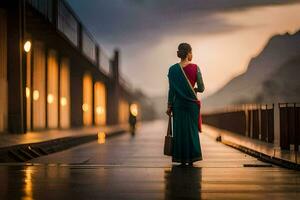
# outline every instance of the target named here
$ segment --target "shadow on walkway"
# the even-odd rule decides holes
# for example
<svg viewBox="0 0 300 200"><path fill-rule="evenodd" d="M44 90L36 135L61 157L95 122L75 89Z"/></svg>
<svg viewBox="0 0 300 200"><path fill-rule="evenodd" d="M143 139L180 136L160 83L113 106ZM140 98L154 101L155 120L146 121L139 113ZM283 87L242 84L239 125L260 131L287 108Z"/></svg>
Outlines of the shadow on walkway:
<svg viewBox="0 0 300 200"><path fill-rule="evenodd" d="M165 200L182 199L201 199L201 192L202 172L202 168L191 166L187 166L173 165L171 169L166 169L165 172Z"/></svg>

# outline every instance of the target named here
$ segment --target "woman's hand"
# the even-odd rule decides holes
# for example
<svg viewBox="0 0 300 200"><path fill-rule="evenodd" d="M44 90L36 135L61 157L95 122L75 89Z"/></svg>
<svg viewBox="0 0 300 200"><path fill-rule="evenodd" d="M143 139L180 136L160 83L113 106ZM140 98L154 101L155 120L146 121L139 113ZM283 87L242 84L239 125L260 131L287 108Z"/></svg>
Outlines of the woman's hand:
<svg viewBox="0 0 300 200"><path fill-rule="evenodd" d="M172 116L172 108L170 107L169 106L166 112L166 113L168 116Z"/></svg>

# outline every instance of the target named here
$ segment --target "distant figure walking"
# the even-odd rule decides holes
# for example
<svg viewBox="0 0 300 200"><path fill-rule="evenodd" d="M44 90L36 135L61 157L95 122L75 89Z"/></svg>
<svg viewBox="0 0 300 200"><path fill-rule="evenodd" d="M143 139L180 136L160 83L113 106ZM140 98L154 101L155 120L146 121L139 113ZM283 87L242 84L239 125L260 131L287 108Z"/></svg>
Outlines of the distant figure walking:
<svg viewBox="0 0 300 200"><path fill-rule="evenodd" d="M202 155L198 132L202 132L201 127L202 120L200 113L201 102L198 99L196 93L201 92L202 93L205 89L200 69L196 64L191 63L192 57L193 57L191 45L182 42L178 47L177 56L182 59L180 62L173 65L169 68L168 75L169 82L168 101L167 115L173 116L173 139L172 162L180 162L183 166L187 163L192 166L195 161L202 160ZM196 82L198 88L194 88Z"/></svg>
<svg viewBox="0 0 300 200"><path fill-rule="evenodd" d="M130 112L129 118L130 130L132 136L135 136L136 124L137 120L135 115L134 115Z"/></svg>

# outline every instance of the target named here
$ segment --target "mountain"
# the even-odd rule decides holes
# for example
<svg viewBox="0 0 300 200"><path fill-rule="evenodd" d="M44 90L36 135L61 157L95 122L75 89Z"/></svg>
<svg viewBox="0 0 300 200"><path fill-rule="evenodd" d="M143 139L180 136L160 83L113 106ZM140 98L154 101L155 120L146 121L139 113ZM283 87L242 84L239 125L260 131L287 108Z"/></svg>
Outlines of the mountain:
<svg viewBox="0 0 300 200"><path fill-rule="evenodd" d="M268 87L268 84L274 83L278 81L273 80L274 76L278 78L277 70L291 64L290 62L297 62L295 61L290 61L300 57L300 30L294 34L287 33L283 35L277 35L272 37L259 55L251 59L247 68L246 72L234 78L230 81L222 88L215 93L202 100L203 101L204 108L209 109L221 107L228 105L244 103L252 103L261 102L265 98L270 99L271 95L267 97L262 95ZM284 72L284 69L280 70Z"/></svg>
<svg viewBox="0 0 300 200"><path fill-rule="evenodd" d="M278 102L293 103L300 102L300 55L282 65L279 69L272 74L268 80L264 81L263 86L263 90L264 92L259 94L256 98L257 102L266 103L270 103L274 102L275 97Z"/></svg>

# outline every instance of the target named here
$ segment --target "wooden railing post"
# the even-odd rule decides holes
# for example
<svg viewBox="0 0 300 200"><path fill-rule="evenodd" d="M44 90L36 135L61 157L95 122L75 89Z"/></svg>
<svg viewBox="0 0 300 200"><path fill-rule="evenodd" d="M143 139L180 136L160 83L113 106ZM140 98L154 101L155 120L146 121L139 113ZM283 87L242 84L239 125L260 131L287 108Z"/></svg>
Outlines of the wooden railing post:
<svg viewBox="0 0 300 200"><path fill-rule="evenodd" d="M280 112L279 103L277 102L275 103L274 104L274 146L276 149L280 149Z"/></svg>
<svg viewBox="0 0 300 200"><path fill-rule="evenodd" d="M245 116L246 123L245 132L245 136L248 137L249 137L249 115L248 111L249 107L247 103L244 108Z"/></svg>
<svg viewBox="0 0 300 200"><path fill-rule="evenodd" d="M254 107L252 103L250 106L250 125L249 123L250 129L250 138L253 138L253 109Z"/></svg>
<svg viewBox="0 0 300 200"><path fill-rule="evenodd" d="M262 140L262 115L261 117L262 111L262 105L261 104L257 105L259 106L258 111L258 125L259 131L258 136L259 140Z"/></svg>

